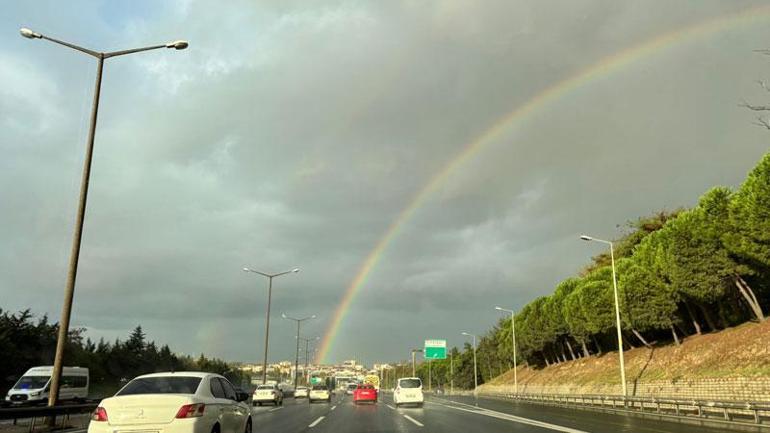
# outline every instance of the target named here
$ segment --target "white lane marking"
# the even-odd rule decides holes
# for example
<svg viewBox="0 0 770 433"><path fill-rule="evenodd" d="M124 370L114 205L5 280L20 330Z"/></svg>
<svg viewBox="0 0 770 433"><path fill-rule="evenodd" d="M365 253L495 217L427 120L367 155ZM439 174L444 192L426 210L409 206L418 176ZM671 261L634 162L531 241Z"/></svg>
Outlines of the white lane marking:
<svg viewBox="0 0 770 433"><path fill-rule="evenodd" d="M271 412L283 409L285 407L282 406L268 410L270 412Z"/></svg>
<svg viewBox="0 0 770 433"><path fill-rule="evenodd" d="M459 402L448 400L444 400L457 405L449 405L441 403L435 403L444 406L453 409L510 421L535 426L565 433L589 433L584 431L531 419L517 416L488 409L474 406ZM458 406L459 405L468 406L470 409Z"/></svg>
<svg viewBox="0 0 770 433"><path fill-rule="evenodd" d="M413 423L418 426L423 427L424 425L418 421L408 415L405 414L404 417Z"/></svg>
<svg viewBox="0 0 770 433"><path fill-rule="evenodd" d="M319 418L314 421L314 422L309 425L310 428L314 427L318 424L325 418L324 416L320 416Z"/></svg>
<svg viewBox="0 0 770 433"><path fill-rule="evenodd" d="M396 410L396 408L388 404L386 404L387 407L393 410Z"/></svg>
<svg viewBox="0 0 770 433"><path fill-rule="evenodd" d="M337 406L335 405L336 406L332 406L330 410L332 410L332 411L336 409Z"/></svg>

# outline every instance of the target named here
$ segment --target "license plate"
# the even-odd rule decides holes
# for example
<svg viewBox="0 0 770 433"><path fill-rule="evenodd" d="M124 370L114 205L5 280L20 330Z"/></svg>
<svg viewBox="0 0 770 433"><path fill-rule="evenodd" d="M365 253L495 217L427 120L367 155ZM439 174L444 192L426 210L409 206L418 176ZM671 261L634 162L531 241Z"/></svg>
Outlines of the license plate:
<svg viewBox="0 0 770 433"><path fill-rule="evenodd" d="M113 433L160 433L160 431L156 430L113 430Z"/></svg>

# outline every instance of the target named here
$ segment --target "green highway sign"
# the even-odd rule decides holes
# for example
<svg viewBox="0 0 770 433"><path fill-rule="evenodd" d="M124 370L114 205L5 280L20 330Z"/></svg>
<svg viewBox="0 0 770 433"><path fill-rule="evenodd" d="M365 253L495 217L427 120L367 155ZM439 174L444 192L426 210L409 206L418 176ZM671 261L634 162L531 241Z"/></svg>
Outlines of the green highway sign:
<svg viewBox="0 0 770 433"><path fill-rule="evenodd" d="M446 340L428 339L430 340L425 340L424 352L423 353L425 359L441 360L446 359Z"/></svg>

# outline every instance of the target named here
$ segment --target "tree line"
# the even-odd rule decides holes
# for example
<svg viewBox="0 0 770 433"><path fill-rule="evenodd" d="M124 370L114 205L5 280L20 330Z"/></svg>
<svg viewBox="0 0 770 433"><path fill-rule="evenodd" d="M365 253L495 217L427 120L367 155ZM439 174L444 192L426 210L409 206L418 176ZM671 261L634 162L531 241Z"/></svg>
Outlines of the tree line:
<svg viewBox="0 0 770 433"><path fill-rule="evenodd" d="M750 321L764 321L770 297L770 153L764 156L737 190L717 186L703 194L694 208L659 212L628 223L622 236L613 242L616 268L624 349L655 344L679 344L682 337L715 331ZM515 316L518 363L541 367L600 354L617 348L611 256L609 250L597 256L576 276L568 278L558 284L551 295L537 298L520 309ZM509 317L500 320L479 341L477 352L479 385L513 367L511 322ZM449 360L432 362L433 383L448 383L453 376L456 387L473 388L472 349L467 343L461 353L454 349L454 375L449 374ZM419 365L418 374L427 384L428 364Z"/></svg>
<svg viewBox="0 0 770 433"><path fill-rule="evenodd" d="M248 386L249 377L231 364L219 359L206 357L202 354L197 358L173 353L168 345L159 346L153 341L148 341L141 326L137 326L124 341L117 339L111 343L100 339L97 343L85 337L85 329L74 329L70 331L63 365L89 368L92 394L101 396L113 393L128 380L142 374L165 371L204 371L222 374L237 385ZM30 310L13 313L0 309L0 384L0 397L4 394L27 369L34 366L52 365L56 343L58 324L50 323L46 315L36 319Z"/></svg>

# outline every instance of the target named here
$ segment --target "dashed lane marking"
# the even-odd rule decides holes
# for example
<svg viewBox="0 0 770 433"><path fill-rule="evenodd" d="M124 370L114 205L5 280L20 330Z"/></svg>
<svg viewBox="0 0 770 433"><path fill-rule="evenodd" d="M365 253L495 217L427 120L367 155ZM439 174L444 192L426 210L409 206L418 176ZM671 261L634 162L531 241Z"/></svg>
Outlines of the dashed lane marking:
<svg viewBox="0 0 770 433"><path fill-rule="evenodd" d="M332 406L330 410L332 410L332 411L336 409L337 406L335 405L336 406Z"/></svg>
<svg viewBox="0 0 770 433"><path fill-rule="evenodd" d="M318 424L326 417L323 416L321 416L312 423L307 427L309 427L311 428L316 426Z"/></svg>
<svg viewBox="0 0 770 433"><path fill-rule="evenodd" d="M420 427L423 427L424 425L418 421L408 415L405 414L404 417L416 425Z"/></svg>
<svg viewBox="0 0 770 433"><path fill-rule="evenodd" d="M388 404L386 404L387 407L393 410L396 410L396 408Z"/></svg>
<svg viewBox="0 0 770 433"><path fill-rule="evenodd" d="M268 412L271 412L283 409L284 407L282 406L280 407L279 407L268 410Z"/></svg>

